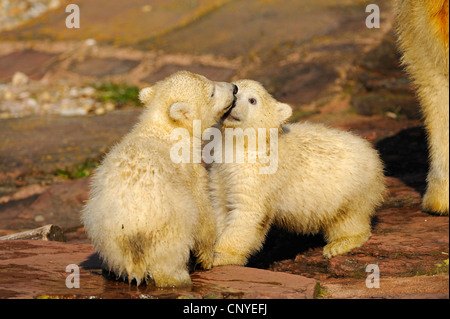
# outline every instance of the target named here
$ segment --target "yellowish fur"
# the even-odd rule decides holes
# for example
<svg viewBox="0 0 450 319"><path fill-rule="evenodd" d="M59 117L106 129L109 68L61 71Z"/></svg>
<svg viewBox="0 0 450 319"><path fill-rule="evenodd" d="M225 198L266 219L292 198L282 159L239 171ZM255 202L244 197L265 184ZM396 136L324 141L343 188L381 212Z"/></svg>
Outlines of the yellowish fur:
<svg viewBox="0 0 450 319"><path fill-rule="evenodd" d="M416 86L418 97L421 103L424 119L429 141L430 157L430 169L428 175L428 187L423 199L423 210L448 216L449 210L449 0L397 0L397 8L398 12L396 26L398 33L399 47L403 54L402 61Z"/></svg>
<svg viewBox="0 0 450 319"><path fill-rule="evenodd" d="M206 169L200 164L174 164L170 157L170 150L175 142L171 138L171 132L177 128L185 128L192 134L193 120L201 120L204 128L213 125L233 102L233 84L213 82L201 76L186 72L179 72L149 88L143 89L139 96L146 106L139 122L125 138L108 153L93 177L90 198L82 211L82 218L86 231L105 263L106 268L120 277L137 280L138 285L144 280L149 281L160 287L188 285L192 283L186 266L192 249L203 268L211 268L213 259L213 248L216 232L216 226L208 193L208 177Z"/></svg>
<svg viewBox="0 0 450 319"><path fill-rule="evenodd" d="M275 224L290 231L303 234L315 234L322 231L328 244L324 248L323 255L329 258L360 246L371 236L371 218L376 206L381 203L385 192L383 165L377 153L367 141L350 133L314 124L290 124L282 126L292 113L290 106L279 102L269 95L259 83L248 80L241 80L235 83L239 88L236 106L222 124L222 132L229 128L255 128L275 128L279 129L278 146L278 168L274 174L260 174L259 168L265 165L258 161L254 163L213 163L210 172L212 202L217 216L218 224L218 237L215 249L214 265L236 264L244 265L250 255L260 249L271 225ZM250 103L251 99L257 100L255 105ZM250 152L246 143L246 155Z"/></svg>

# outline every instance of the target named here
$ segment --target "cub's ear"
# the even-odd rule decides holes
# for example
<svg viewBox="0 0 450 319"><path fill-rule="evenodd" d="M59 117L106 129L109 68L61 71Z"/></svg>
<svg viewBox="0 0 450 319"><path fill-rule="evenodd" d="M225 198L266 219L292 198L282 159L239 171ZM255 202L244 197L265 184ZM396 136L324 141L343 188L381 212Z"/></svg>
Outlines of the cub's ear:
<svg viewBox="0 0 450 319"><path fill-rule="evenodd" d="M289 118L291 117L292 113L292 109L290 105L283 103L278 103L277 108L277 114L279 117L279 119L282 124L286 123Z"/></svg>
<svg viewBox="0 0 450 319"><path fill-rule="evenodd" d="M140 101L145 105L149 104L153 99L155 94L154 89L153 87L146 87L148 88L144 88L140 91L139 96Z"/></svg>
<svg viewBox="0 0 450 319"><path fill-rule="evenodd" d="M173 120L182 122L183 121L188 120L192 118L192 111L191 106L185 103L179 102L175 102L177 103L172 104L170 108L170 116Z"/></svg>

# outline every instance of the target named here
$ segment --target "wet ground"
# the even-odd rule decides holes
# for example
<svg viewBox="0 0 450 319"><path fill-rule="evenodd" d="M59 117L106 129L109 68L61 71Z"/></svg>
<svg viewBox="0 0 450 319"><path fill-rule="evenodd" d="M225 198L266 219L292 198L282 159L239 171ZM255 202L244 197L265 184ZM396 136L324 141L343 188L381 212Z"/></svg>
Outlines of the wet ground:
<svg viewBox="0 0 450 319"><path fill-rule="evenodd" d="M370 2L357 0L285 1L258 0L244 1L140 1L79 1L83 23L79 31L63 27L66 14L61 7L10 31L0 32L0 82L10 88L15 73L21 71L30 79L21 85L20 94L3 97L1 103L30 103L29 99L35 99L39 110L42 91L56 92L63 86L80 88L110 82L144 87L178 70L187 69L217 80L228 81L241 78L260 80L276 98L292 105L294 109L292 121L311 121L353 131L372 142L386 164L386 179L391 194L373 218L373 236L364 246L346 255L327 260L322 258L323 239L320 235L311 237L296 236L274 228L269 235L263 250L252 258L249 266L313 278L320 284L324 298L403 298L407 297L448 298L448 217L433 216L422 212L420 205L427 169L427 147L418 105L413 88L400 66L392 28L393 16L391 1L376 1L381 10L381 29L367 29L365 7ZM88 196L89 175L105 152L133 126L142 110L139 106L120 106L99 116L91 111L82 116L62 116L43 113L15 118L5 111L0 122L0 236L53 223L64 228L66 241L74 245L88 243L79 220L79 210ZM367 264L377 264L384 279L383 289L369 291L364 285ZM90 274L102 279L92 284L105 288L97 296L122 297L129 294L104 282L97 269Z"/></svg>

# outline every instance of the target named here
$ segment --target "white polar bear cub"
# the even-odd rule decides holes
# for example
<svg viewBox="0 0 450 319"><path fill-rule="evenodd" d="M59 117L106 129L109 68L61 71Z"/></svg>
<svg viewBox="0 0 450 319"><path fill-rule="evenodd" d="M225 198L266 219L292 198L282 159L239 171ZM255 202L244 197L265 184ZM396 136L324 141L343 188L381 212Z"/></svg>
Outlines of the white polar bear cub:
<svg viewBox="0 0 450 319"><path fill-rule="evenodd" d="M216 235L216 223L208 192L208 177L206 169L200 164L180 163L173 163L170 156L171 147L176 143L171 137L171 133L174 129L183 128L189 132L192 140L193 120L201 120L202 128L207 128L217 122L224 113L232 107L237 87L233 84L210 81L202 76L183 71L171 76L140 92L140 99L146 106L139 122L127 136L107 154L93 177L90 198L82 211L82 219L87 233L104 261L106 268L115 273L119 277L128 278L129 283L134 277L139 285L142 280L149 281L159 287L184 286L191 283L187 265L192 249L203 268L211 268L213 260L213 248Z"/></svg>
<svg viewBox="0 0 450 319"><path fill-rule="evenodd" d="M222 131L225 135L227 130L233 127L235 136L248 133L248 129L277 128L279 132L278 143L278 168L274 174L260 174L259 168L264 165L260 161L240 163L213 163L210 169L210 186L213 206L217 215L218 223L218 237L215 249L214 266L230 264L245 265L250 255L260 249L271 225L275 224L290 231L305 234L314 234L322 231L327 242L322 254L328 258L338 254L342 254L362 245L371 235L371 218L376 206L382 202L385 190L383 166L378 154L367 141L350 133L308 123L283 125L292 114L291 106L276 101L259 83L249 80L240 80L235 83L239 88L236 105L222 123ZM248 156L250 143L246 142L243 153ZM225 143L223 153L227 152L226 148L236 147Z"/></svg>

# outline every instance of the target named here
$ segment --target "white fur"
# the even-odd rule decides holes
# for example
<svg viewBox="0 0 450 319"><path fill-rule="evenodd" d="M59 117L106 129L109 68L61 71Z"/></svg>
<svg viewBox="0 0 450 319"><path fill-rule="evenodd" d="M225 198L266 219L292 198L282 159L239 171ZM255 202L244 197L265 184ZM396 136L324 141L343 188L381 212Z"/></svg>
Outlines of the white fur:
<svg viewBox="0 0 450 319"><path fill-rule="evenodd" d="M146 108L139 122L129 134L108 153L93 177L90 198L82 212L82 219L86 230L96 249L104 260L106 268L120 277L127 277L129 281L135 278L138 284L143 280L150 280L158 287L190 285L191 280L186 266L192 249L203 268L212 267L213 247L216 231L216 227L208 194L208 177L205 168L200 164L174 164L170 158L170 149L175 142L170 139L171 130L182 127L189 131L192 139L192 120L200 120L205 128L214 124L225 112L234 99L232 84L212 82L201 76L186 72L179 72L154 85L141 91L140 97Z"/></svg>
<svg viewBox="0 0 450 319"><path fill-rule="evenodd" d="M246 80L236 82L239 88L236 106L228 118L223 121L222 128L278 128L278 170L273 174L259 174L262 163L214 163L210 170L210 183L213 205L218 219L218 239L216 244L214 265L235 264L244 265L250 255L260 249L271 225L276 224L290 231L305 234L315 234L322 231L328 244L324 249L324 256L329 257L344 253L363 244L371 236L370 221L376 206L381 203L385 191L383 167L377 153L367 141L350 133L313 124L292 124L281 126L291 114L290 107L277 101L270 96L258 82ZM250 103L251 99L257 99L255 106Z"/></svg>
<svg viewBox="0 0 450 319"><path fill-rule="evenodd" d="M443 215L449 215L449 0L397 0L397 26L399 47L403 54L402 60L416 87L419 100L420 100L429 142L430 158L430 169L428 175L427 191L423 199L423 210Z"/></svg>

